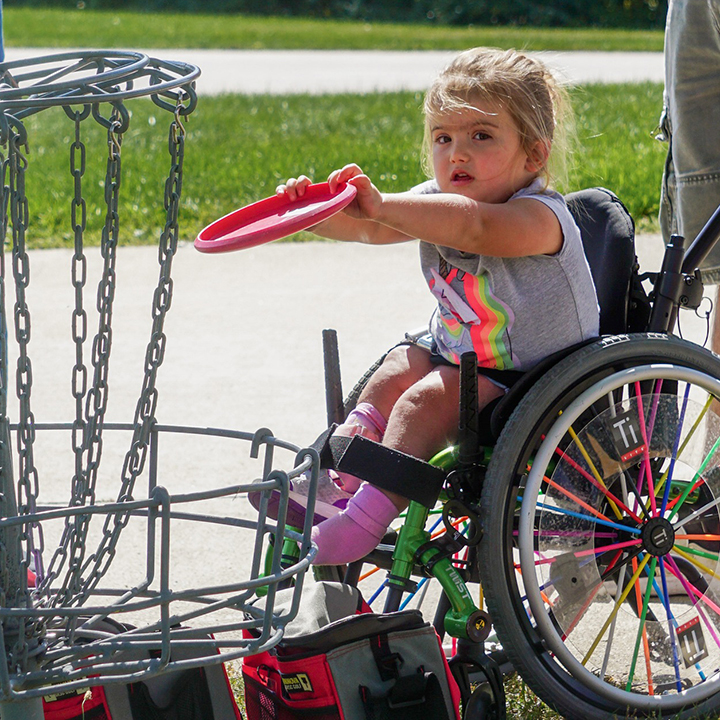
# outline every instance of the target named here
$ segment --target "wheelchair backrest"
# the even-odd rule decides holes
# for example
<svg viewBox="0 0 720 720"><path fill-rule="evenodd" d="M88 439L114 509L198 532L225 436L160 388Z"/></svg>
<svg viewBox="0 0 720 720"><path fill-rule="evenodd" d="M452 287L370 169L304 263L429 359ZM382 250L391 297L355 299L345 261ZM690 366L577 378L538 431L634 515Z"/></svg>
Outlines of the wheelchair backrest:
<svg viewBox="0 0 720 720"><path fill-rule="evenodd" d="M612 192L603 188L591 188L571 193L565 196L569 208L580 230L585 251L595 285L600 309L600 335L626 332L628 328L628 307L634 266L636 262L634 239L634 222L626 208Z"/></svg>

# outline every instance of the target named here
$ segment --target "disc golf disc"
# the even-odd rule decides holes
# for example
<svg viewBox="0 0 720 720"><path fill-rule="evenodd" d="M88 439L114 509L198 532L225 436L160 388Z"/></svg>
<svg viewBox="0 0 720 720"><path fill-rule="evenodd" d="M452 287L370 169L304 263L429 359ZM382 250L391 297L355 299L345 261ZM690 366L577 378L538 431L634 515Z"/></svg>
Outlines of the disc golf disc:
<svg viewBox="0 0 720 720"><path fill-rule="evenodd" d="M215 221L203 229L196 238L194 245L197 250L207 253L231 251L250 248L280 239L309 228L339 212L352 201L356 193L356 187L348 184L340 185L336 193L330 193L328 183L310 184L302 197L294 201L282 196L273 196L241 208Z"/></svg>

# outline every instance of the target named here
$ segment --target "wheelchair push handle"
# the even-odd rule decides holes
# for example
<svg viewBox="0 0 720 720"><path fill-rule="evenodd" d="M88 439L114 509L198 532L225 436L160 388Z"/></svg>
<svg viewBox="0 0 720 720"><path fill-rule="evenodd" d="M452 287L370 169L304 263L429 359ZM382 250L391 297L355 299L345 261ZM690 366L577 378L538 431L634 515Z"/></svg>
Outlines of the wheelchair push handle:
<svg viewBox="0 0 720 720"><path fill-rule="evenodd" d="M667 332L671 331L675 323L680 292L683 279L682 268L685 255L684 237L673 235L665 250L661 270L657 277L654 290L655 297L648 328L652 332Z"/></svg>
<svg viewBox="0 0 720 720"><path fill-rule="evenodd" d="M478 393L477 360L476 352L465 352L461 357L460 370L460 393L458 445L459 449L458 460L460 467L467 467L477 462L480 457L480 435Z"/></svg>
<svg viewBox="0 0 720 720"><path fill-rule="evenodd" d="M715 211L686 251L684 238L674 234L666 248L661 271L658 275L655 287L655 299L648 329L652 332L672 332L676 321L678 309L683 306L696 310L702 298L703 288L698 269L720 238L720 205Z"/></svg>
<svg viewBox="0 0 720 720"><path fill-rule="evenodd" d="M697 310L702 302L704 290L699 266L720 237L720 208L708 222L687 251L685 247L685 239L681 236L673 235L665 250L661 270L655 278L653 307L647 329L651 332L672 333L675 327L678 312L681 308Z"/></svg>

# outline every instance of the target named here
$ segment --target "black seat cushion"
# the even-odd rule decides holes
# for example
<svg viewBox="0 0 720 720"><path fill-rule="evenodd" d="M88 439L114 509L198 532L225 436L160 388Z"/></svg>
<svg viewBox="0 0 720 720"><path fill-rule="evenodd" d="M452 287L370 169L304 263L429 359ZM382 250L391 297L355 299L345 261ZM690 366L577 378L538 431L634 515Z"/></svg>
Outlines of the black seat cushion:
<svg viewBox="0 0 720 720"><path fill-rule="evenodd" d="M600 335L626 332L632 270L635 262L634 223L628 211L615 194L605 188L591 188L568 194L566 200L569 208L580 229L585 252L596 288L600 310Z"/></svg>

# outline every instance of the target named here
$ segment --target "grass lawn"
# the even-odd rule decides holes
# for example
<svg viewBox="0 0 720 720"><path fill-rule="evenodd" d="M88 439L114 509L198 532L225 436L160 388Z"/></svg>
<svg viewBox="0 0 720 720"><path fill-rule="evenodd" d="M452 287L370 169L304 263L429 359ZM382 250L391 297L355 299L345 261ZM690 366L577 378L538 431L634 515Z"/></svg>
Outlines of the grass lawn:
<svg viewBox="0 0 720 720"><path fill-rule="evenodd" d="M586 50L663 51L663 31L612 30L584 28L556 29L521 27L451 27L426 24L394 24L288 18L211 14L146 13L125 11L67 10L45 8L5 7L4 12L5 43L9 47L181 48L328 49L458 50L477 45L524 48L534 50Z"/></svg>
<svg viewBox="0 0 720 720"><path fill-rule="evenodd" d="M236 208L272 194L276 185L287 177L303 173L322 181L331 170L348 162L358 162L383 191L402 191L425 179L418 160L422 131L419 92L365 95L268 97L231 95L202 99L188 123L181 219L182 237L191 238L206 224ZM635 85L592 85L572 89L579 141L572 180L564 190L600 185L611 188L626 204L642 229L653 229L658 209L659 185L666 148L652 137L662 101L662 86L651 83ZM170 115L146 100L131 102L132 120L122 145L123 165L120 217L122 243L154 242L164 221L163 188L169 161L166 138ZM73 188L69 155L75 126L60 109L52 109L26 119L30 142L27 188L31 218L27 241L36 246L71 245L70 208ZM81 185L88 208L87 242L97 242L104 214L103 193L107 147L104 130L90 118L82 124L88 164Z"/></svg>

